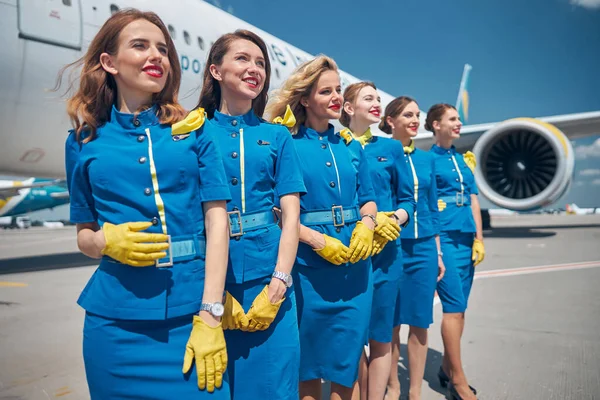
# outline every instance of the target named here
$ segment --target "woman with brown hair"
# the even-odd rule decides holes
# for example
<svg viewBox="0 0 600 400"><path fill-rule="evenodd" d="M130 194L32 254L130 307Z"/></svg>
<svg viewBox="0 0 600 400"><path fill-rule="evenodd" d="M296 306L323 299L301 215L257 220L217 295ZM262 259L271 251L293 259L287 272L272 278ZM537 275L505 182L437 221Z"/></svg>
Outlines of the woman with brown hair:
<svg viewBox="0 0 600 400"><path fill-rule="evenodd" d="M354 139L361 144L368 164L371 179L376 195L377 213L374 239L375 247L372 258L373 278L373 297L369 330L369 357L367 375L367 389L364 388L365 378L361 377L362 384L361 390L363 397L371 399L383 399L392 361L391 347L396 298L398 294L400 278L402 273L402 254L399 247L400 226L405 227L414 211L415 202L412 190L412 182L404 160L402 144L390 139L372 135L370 125L380 122L381 108L379 97L375 85L370 82L360 82L349 85L344 92L344 107L339 121L351 130ZM365 371L364 365L360 370Z"/></svg>
<svg viewBox="0 0 600 400"><path fill-rule="evenodd" d="M454 140L459 138L462 124L457 111L453 106L446 104L435 104L428 110L425 128L434 133L436 143L432 147L430 152L433 156L435 164L439 215L441 250L446 270L444 277L438 282L437 289L443 308L442 337L444 344L444 356L438 374L441 385L448 386L448 393L451 399L475 399L476 390L469 386L462 367L460 343L465 324L465 313L473 281L475 267L483 260L485 253L483 242L482 225L477 188L473 173L474 163L470 157L458 153L453 145Z"/></svg>
<svg viewBox="0 0 600 400"><path fill-rule="evenodd" d="M298 373L300 353L295 295L291 273L297 251L299 230L300 196L306 191L296 152L290 132L283 126L266 122L261 117L265 108L271 71L266 45L260 37L250 31L240 30L220 37L210 49L198 108L209 117L206 129L212 133L221 150L232 200L227 204L230 227L230 257L226 283L225 318L224 326L228 347L230 384L233 399L297 400L298 396ZM281 210L281 229L272 211L277 205Z"/></svg>
<svg viewBox="0 0 600 400"><path fill-rule="evenodd" d="M66 141L66 170L70 196L71 221L77 223L77 240L80 251L93 258L101 258L99 266L77 301L86 311L83 338L83 355L91 399L141 398L150 399L230 398L226 374L227 354L223 332L219 319L224 310L221 302L225 278L228 246L225 202L230 199L223 166L213 138L201 128L182 136L177 134L185 113L177 101L181 72L177 54L166 27L156 14L132 9L117 12L106 21L92 41L85 55L71 66L83 65L78 88L68 101L67 110L75 127ZM195 357L197 380L188 374Z"/></svg>
<svg viewBox="0 0 600 400"><path fill-rule="evenodd" d="M301 198L300 241L293 274L298 298L298 316L301 349L300 372L300 398L305 400L321 398L321 379L331 380L331 399L350 399L358 373L358 363L367 338L372 292L370 259L377 208L366 161L361 146L346 133L336 133L329 120L340 118L343 101L338 70L334 60L325 56L319 56L298 67L275 93L272 101L268 105L266 114L271 118L284 115L288 106L296 117L295 124L290 124L299 158L297 163L303 174L308 193Z"/></svg>

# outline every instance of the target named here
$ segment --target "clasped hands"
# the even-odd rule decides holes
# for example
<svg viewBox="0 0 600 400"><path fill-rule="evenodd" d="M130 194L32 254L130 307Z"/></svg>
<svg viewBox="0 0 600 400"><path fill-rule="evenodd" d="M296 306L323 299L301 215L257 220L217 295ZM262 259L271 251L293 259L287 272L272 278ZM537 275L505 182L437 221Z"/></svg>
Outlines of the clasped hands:
<svg viewBox="0 0 600 400"><path fill-rule="evenodd" d="M224 312L221 322L224 330L228 329L233 330L237 329L248 332L262 331L268 329L271 324L277 315L279 309L285 298L284 296L286 288L284 283L277 279L273 278L270 285L266 285L254 300L249 310L246 314L241 304L228 292L226 292L224 306ZM281 298L272 303L271 298ZM271 291L271 296L268 295Z"/></svg>

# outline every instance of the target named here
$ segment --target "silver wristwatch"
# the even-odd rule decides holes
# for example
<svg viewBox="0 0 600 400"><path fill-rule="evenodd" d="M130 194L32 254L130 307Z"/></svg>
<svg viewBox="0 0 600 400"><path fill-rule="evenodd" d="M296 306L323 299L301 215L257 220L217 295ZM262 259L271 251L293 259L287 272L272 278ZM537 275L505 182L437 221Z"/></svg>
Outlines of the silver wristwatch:
<svg viewBox="0 0 600 400"><path fill-rule="evenodd" d="M202 303L200 307L200 311L207 311L212 315L215 317L220 317L222 316L224 312L224 308L223 304L219 303Z"/></svg>
<svg viewBox="0 0 600 400"><path fill-rule="evenodd" d="M293 283L293 279L291 275L280 271L274 271L272 275L273 278L281 280L285 285L288 289L291 287Z"/></svg>

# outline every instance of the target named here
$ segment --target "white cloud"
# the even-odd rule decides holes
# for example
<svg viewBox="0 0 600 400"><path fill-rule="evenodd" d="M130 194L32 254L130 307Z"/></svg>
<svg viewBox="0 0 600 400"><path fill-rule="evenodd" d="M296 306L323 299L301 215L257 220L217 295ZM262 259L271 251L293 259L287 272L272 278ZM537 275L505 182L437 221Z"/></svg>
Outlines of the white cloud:
<svg viewBox="0 0 600 400"><path fill-rule="evenodd" d="M579 6L590 9L596 9L600 8L600 0L570 0L571 5Z"/></svg>
<svg viewBox="0 0 600 400"><path fill-rule="evenodd" d="M596 179L592 181L592 185L600 185L600 179Z"/></svg>
<svg viewBox="0 0 600 400"><path fill-rule="evenodd" d="M585 159L589 158L600 157L600 138L595 140L592 144L588 145L575 146L575 153L576 159Z"/></svg>
<svg viewBox="0 0 600 400"><path fill-rule="evenodd" d="M599 176L600 174L600 169L583 169L585 170L581 170L579 173L580 176Z"/></svg>

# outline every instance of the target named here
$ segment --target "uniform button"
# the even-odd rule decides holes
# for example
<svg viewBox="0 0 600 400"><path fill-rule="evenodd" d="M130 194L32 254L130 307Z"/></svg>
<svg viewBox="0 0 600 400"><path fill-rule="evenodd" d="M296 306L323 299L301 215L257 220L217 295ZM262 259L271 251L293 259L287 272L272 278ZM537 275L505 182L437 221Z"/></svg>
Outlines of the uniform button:
<svg viewBox="0 0 600 400"><path fill-rule="evenodd" d="M138 161L139 161L140 164L142 164L146 162L147 158L143 156L141 157L140 157Z"/></svg>
<svg viewBox="0 0 600 400"><path fill-rule="evenodd" d="M456 179L454 180L458 182L458 179Z"/></svg>
<svg viewBox="0 0 600 400"><path fill-rule="evenodd" d="M145 188L144 192L147 196L152 194L152 190L149 188Z"/></svg>
<svg viewBox="0 0 600 400"><path fill-rule="evenodd" d="M322 144L321 147L322 149L326 149L327 147L327 145L326 144Z"/></svg>
<svg viewBox="0 0 600 400"><path fill-rule="evenodd" d="M323 140L323 137L321 136L319 136L319 140Z"/></svg>
<svg viewBox="0 0 600 400"><path fill-rule="evenodd" d="M457 169L452 169L453 172L457 171L455 170Z"/></svg>
<svg viewBox="0 0 600 400"><path fill-rule="evenodd" d="M151 221L153 225L157 225L159 221L160 220L156 217L153 217Z"/></svg>
<svg viewBox="0 0 600 400"><path fill-rule="evenodd" d="M238 184L238 180L237 178L233 178L231 181L232 186L233 185L237 185Z"/></svg>
<svg viewBox="0 0 600 400"><path fill-rule="evenodd" d="M237 137L237 133L235 132L231 134L232 139L233 138L236 138Z"/></svg>
<svg viewBox="0 0 600 400"><path fill-rule="evenodd" d="M238 153L237 152L233 152L231 155L231 157L235 159L236 158L238 157Z"/></svg>
<svg viewBox="0 0 600 400"><path fill-rule="evenodd" d="M234 119L231 123L234 127L235 126L238 124L237 120Z"/></svg>
<svg viewBox="0 0 600 400"><path fill-rule="evenodd" d="M141 143L142 142L144 142L145 138L145 136L144 135L140 135L137 137L137 141Z"/></svg>
<svg viewBox="0 0 600 400"><path fill-rule="evenodd" d="M328 161L327 163L326 161L326 166L329 167L331 167L332 163Z"/></svg>
<svg viewBox="0 0 600 400"><path fill-rule="evenodd" d="M134 119L133 124L134 126L139 127L141 123L140 122L138 119Z"/></svg>
<svg viewBox="0 0 600 400"><path fill-rule="evenodd" d="M336 230L337 233L340 233L341 232L341 228L339 227L337 227Z"/></svg>
<svg viewBox="0 0 600 400"><path fill-rule="evenodd" d="M334 188L336 186L335 182L331 181L329 184L331 188Z"/></svg>

